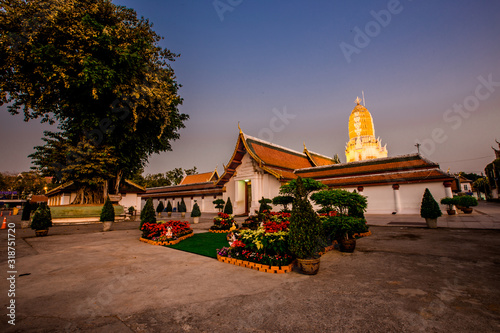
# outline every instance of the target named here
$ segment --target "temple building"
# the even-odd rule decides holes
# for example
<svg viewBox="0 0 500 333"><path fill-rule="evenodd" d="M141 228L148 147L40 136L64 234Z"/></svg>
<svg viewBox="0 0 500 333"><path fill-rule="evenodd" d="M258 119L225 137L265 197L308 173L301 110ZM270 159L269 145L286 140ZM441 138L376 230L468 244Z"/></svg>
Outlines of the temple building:
<svg viewBox="0 0 500 333"><path fill-rule="evenodd" d="M387 157L388 152L387 151L386 146L382 147L380 138L376 139L372 116L369 111L364 106L360 104L361 100L358 97L355 101L357 105L353 109L349 118L349 143L347 141L345 153L347 162L351 162L379 158Z"/></svg>

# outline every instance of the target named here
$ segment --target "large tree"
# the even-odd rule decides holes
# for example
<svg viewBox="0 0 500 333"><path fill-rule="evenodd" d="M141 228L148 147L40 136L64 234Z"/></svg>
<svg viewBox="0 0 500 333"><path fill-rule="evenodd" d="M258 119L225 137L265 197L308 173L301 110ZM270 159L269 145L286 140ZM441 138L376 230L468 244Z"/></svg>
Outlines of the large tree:
<svg viewBox="0 0 500 333"><path fill-rule="evenodd" d="M137 17L135 11L104 0L31 0L6 0L0 13L0 105L7 104L10 114L23 113L26 121L34 119L57 124L58 130L44 133L46 144L37 148L32 157L34 163L44 174L54 176L59 183L72 180L85 189L75 203L103 201L109 189L117 193L122 179L132 175L143 168L151 154L171 150L170 141L179 138L178 131L188 116L179 112L178 107L183 101L178 94L179 87L170 64L178 56L159 45L161 38L152 30L152 26L147 19Z"/></svg>

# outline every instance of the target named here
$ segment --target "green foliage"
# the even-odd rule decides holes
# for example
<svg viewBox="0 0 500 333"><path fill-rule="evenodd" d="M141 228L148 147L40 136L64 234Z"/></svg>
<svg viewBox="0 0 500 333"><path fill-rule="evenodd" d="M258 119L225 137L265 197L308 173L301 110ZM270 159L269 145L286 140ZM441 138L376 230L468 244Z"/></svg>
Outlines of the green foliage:
<svg viewBox="0 0 500 333"><path fill-rule="evenodd" d="M196 203L195 203L192 210L191 215L191 217L199 217L201 216L201 212L198 204Z"/></svg>
<svg viewBox="0 0 500 333"><path fill-rule="evenodd" d="M261 214L265 211L271 211L272 207L268 204L273 202L271 201L273 200L266 198L262 197L262 199L258 201L260 203L259 210L259 214Z"/></svg>
<svg viewBox="0 0 500 333"><path fill-rule="evenodd" d="M179 85L170 64L178 56L159 45L161 38L152 29L152 25L146 18L138 18L135 11L106 0L84 1L53 1L33 0L7 2L0 12L1 29L0 40L0 105L6 104L10 114L23 113L25 120L39 119L43 122L57 123L58 130L43 133L50 143L37 147L32 161L44 175L53 176L60 182L73 180L88 187L79 194L83 196L92 195L90 201L103 200L92 193L103 192L107 181L111 181L116 193L122 178L132 175L146 165L151 154L171 150L170 141L179 138L178 130L183 128L188 116L179 112L178 107L183 101L178 93ZM86 156L93 157L92 151L106 155L87 161ZM56 136L62 139L58 144ZM84 204L88 199L80 199Z"/></svg>
<svg viewBox="0 0 500 333"><path fill-rule="evenodd" d="M308 195L312 192L326 188L327 188L327 186L320 182L310 178L302 178L302 182L303 182L306 195ZM294 179L280 187L280 194L293 196L296 192L297 183L297 179Z"/></svg>
<svg viewBox="0 0 500 333"><path fill-rule="evenodd" d="M172 170L168 171L164 173L150 174L145 175L147 176L142 176L143 169L132 176L130 180L142 186L147 188L167 186L178 185L182 180L185 175L190 175L197 174L197 167L195 166L190 169L176 168Z"/></svg>
<svg viewBox="0 0 500 333"><path fill-rule="evenodd" d="M23 208L21 220L25 221L29 221L31 212L35 207L28 201L24 204Z"/></svg>
<svg viewBox="0 0 500 333"><path fill-rule="evenodd" d="M158 205L156 209L156 212L159 213L163 212L164 208L164 206L163 201L159 201Z"/></svg>
<svg viewBox="0 0 500 333"><path fill-rule="evenodd" d="M227 201L224 208L224 212L225 214L229 214L229 215L233 214L233 209L230 197L228 197Z"/></svg>
<svg viewBox="0 0 500 333"><path fill-rule="evenodd" d="M101 222L114 222L115 218L115 214L113 206L109 197L108 195L101 212L100 219Z"/></svg>
<svg viewBox="0 0 500 333"><path fill-rule="evenodd" d="M446 198L442 198L440 201L441 204L446 205L448 206L448 210L451 210L453 205L456 205L458 201L456 198L444 197Z"/></svg>
<svg viewBox="0 0 500 333"><path fill-rule="evenodd" d="M463 207L469 208L472 206L477 206L478 204L477 199L474 197L468 195L464 195L462 196L458 196L454 198L458 201L457 202L456 204Z"/></svg>
<svg viewBox="0 0 500 333"><path fill-rule="evenodd" d="M47 205L46 203L41 203L33 215L31 224L31 228L34 230L45 230L52 226L52 219L50 209Z"/></svg>
<svg viewBox="0 0 500 333"><path fill-rule="evenodd" d="M166 212L172 212L173 208L172 209L172 205L170 201L167 202Z"/></svg>
<svg viewBox="0 0 500 333"><path fill-rule="evenodd" d="M321 208L328 211L336 210L342 215L346 215L363 218L367 207L367 198L357 193L353 193L346 190L338 189L327 189L312 194L311 198L314 202L323 207Z"/></svg>
<svg viewBox="0 0 500 333"><path fill-rule="evenodd" d="M426 188L423 197L421 204L420 214L422 218L427 218L434 219L440 217L442 214L438 204L432 195L428 188Z"/></svg>
<svg viewBox="0 0 500 333"><path fill-rule="evenodd" d="M128 209L129 214L132 215L134 213L135 209L133 206L130 206Z"/></svg>
<svg viewBox="0 0 500 333"><path fill-rule="evenodd" d="M179 206L179 212L181 213L185 213L187 210L186 204L185 203L184 198L182 198L180 203Z"/></svg>
<svg viewBox="0 0 500 333"><path fill-rule="evenodd" d="M359 234L368 232L369 228L364 218L355 217L337 216L331 216L326 218L323 222L323 231L326 238L330 240L350 239L354 238L354 234Z"/></svg>
<svg viewBox="0 0 500 333"><path fill-rule="evenodd" d="M216 206L214 207L220 211L218 212L222 212L222 210L224 207L224 205L225 203L223 199L217 199L213 201L213 204Z"/></svg>
<svg viewBox="0 0 500 333"><path fill-rule="evenodd" d="M156 223L156 215L154 209L153 202L151 198L148 198L144 207L141 212L140 219L141 217L141 221L139 229L141 230L144 223Z"/></svg>
<svg viewBox="0 0 500 333"><path fill-rule="evenodd" d="M273 205L281 205L283 206L283 210L281 211L287 212L289 211L287 206L293 203L293 197L291 196L285 195L281 195L273 198L272 201Z"/></svg>
<svg viewBox="0 0 500 333"><path fill-rule="evenodd" d="M297 258L302 259L317 257L320 249L322 234L322 225L317 215L314 211L311 204L307 198L307 194L300 176L296 181L295 191L293 194L295 198L290 219L289 234L289 240L290 250Z"/></svg>

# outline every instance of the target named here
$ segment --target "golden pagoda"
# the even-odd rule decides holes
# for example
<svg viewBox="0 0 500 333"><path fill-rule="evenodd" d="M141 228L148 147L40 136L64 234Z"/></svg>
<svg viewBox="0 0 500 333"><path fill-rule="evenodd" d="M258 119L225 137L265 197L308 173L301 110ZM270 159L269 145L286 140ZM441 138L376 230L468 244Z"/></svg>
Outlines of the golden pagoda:
<svg viewBox="0 0 500 333"><path fill-rule="evenodd" d="M382 147L380 138L376 139L372 117L369 111L364 106L360 104L361 100L358 96L355 101L357 105L353 109L349 118L349 141L346 145L346 161L349 162L386 157L387 157L387 150L386 146Z"/></svg>

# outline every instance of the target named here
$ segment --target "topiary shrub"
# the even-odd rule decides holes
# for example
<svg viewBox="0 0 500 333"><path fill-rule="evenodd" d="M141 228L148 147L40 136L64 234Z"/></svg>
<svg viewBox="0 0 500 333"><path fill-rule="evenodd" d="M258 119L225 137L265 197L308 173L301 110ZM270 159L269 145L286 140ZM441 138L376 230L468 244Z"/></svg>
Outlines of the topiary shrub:
<svg viewBox="0 0 500 333"><path fill-rule="evenodd" d="M201 216L201 212L198 204L196 203L195 203L192 210L191 215L191 217L199 217Z"/></svg>
<svg viewBox="0 0 500 333"><path fill-rule="evenodd" d="M166 212L172 212L173 208L172 209L172 205L170 201L167 202Z"/></svg>
<svg viewBox="0 0 500 333"><path fill-rule="evenodd" d="M232 204L229 196L228 198L224 208L224 213L229 215L233 214L233 209Z"/></svg>
<svg viewBox="0 0 500 333"><path fill-rule="evenodd" d="M293 202L293 197L288 195L281 195L273 198L272 201L273 205L282 205L283 207L282 211L285 212L289 212L288 205L292 204Z"/></svg>
<svg viewBox="0 0 500 333"><path fill-rule="evenodd" d="M41 203L34 213L31 224L31 228L34 230L46 230L50 227L52 227L52 220L50 210L46 203Z"/></svg>
<svg viewBox="0 0 500 333"><path fill-rule="evenodd" d="M187 208L183 198L182 199L179 205L179 212L184 213L187 211Z"/></svg>
<svg viewBox="0 0 500 333"><path fill-rule="evenodd" d="M100 216L100 221L103 222L114 222L115 218L115 214L113 206L110 200L109 196L108 196L102 209Z"/></svg>
<svg viewBox="0 0 500 333"><path fill-rule="evenodd" d="M266 198L262 197L262 199L258 201L260 203L259 210L259 214L261 214L265 211L271 211L272 207L268 204L273 202L271 201L273 200Z"/></svg>
<svg viewBox="0 0 500 333"><path fill-rule="evenodd" d="M222 210L224 207L224 205L225 203L223 199L217 199L213 201L213 204L216 206L214 207L220 211L218 212L222 212Z"/></svg>
<svg viewBox="0 0 500 333"><path fill-rule="evenodd" d="M142 229L142 227L144 223L156 223L156 216L153 205L153 202L151 198L148 198L144 207L140 214L141 221L139 229L143 230Z"/></svg>
<svg viewBox="0 0 500 333"><path fill-rule="evenodd" d="M156 209L156 211L159 215L164 209L164 206L163 201L159 201L159 203Z"/></svg>
<svg viewBox="0 0 500 333"><path fill-rule="evenodd" d="M436 219L441 216L442 216L442 213L437 202L436 202L428 188L426 188L423 197L421 204L420 214L422 218L431 219Z"/></svg>
<svg viewBox="0 0 500 333"><path fill-rule="evenodd" d="M440 199L440 203L444 205L447 205L447 209L450 210L454 207L452 206L457 204L457 199L448 197L447 197Z"/></svg>
<svg viewBox="0 0 500 333"><path fill-rule="evenodd" d="M460 196L456 197L457 203L457 205L459 205L466 208L470 208L472 206L477 206L478 204L477 199L474 197L467 195L462 195L464 196Z"/></svg>
<svg viewBox="0 0 500 333"><path fill-rule="evenodd" d="M289 240L290 250L297 258L302 259L315 258L319 257L319 253L321 244L322 229L322 225L317 215L314 211L311 204L307 198L307 195L301 178L299 176L296 181L296 186L292 211L291 213L289 231Z"/></svg>

